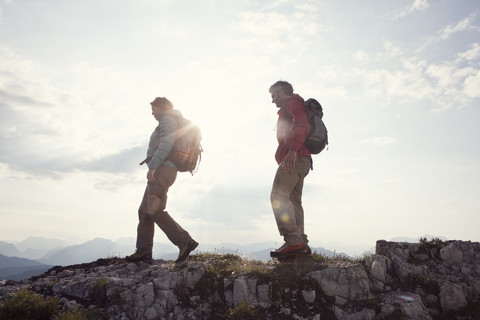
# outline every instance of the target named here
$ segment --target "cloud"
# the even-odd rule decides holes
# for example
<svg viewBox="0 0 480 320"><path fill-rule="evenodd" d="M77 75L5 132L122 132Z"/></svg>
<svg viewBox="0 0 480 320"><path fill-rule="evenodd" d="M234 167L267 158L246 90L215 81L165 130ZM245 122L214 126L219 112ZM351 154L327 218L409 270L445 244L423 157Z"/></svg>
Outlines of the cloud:
<svg viewBox="0 0 480 320"><path fill-rule="evenodd" d="M386 41L382 51L377 53L371 53L363 51L358 51L352 54L357 60L361 59L362 63L357 66L353 72L344 69L343 79L358 77L353 88L347 88L349 92L362 89L361 93L376 98L381 97L384 104L399 103L411 103L415 101L429 101L436 105L431 110L437 112L454 108L460 109L474 101L479 96L478 83L479 71L478 60L480 56L480 45L476 42L466 51L453 54L450 60L432 63L428 57L422 57L419 53L400 48L390 41ZM374 56L376 59L367 60L367 56ZM322 73L326 76L330 73ZM358 86L360 82L364 86Z"/></svg>
<svg viewBox="0 0 480 320"><path fill-rule="evenodd" d="M381 96L399 101L412 99L419 100L431 97L435 92L435 90L424 76L423 72L426 66L426 62L415 57L408 59L402 59L396 65L389 68L375 69L368 68L364 69L357 69L358 74L365 78L366 92L374 96Z"/></svg>
<svg viewBox="0 0 480 320"><path fill-rule="evenodd" d="M424 73L437 81L437 86L443 88L453 90L458 87L461 82L463 78L472 73L473 69L471 68L460 68L453 64L448 63L444 64L432 64L427 67Z"/></svg>
<svg viewBox="0 0 480 320"><path fill-rule="evenodd" d="M472 16L465 18L462 20L456 23L457 24L448 25L440 32L439 37L444 40L450 38L453 34L467 30L471 30L475 28L472 27L472 23L474 19L474 15L470 15Z"/></svg>
<svg viewBox="0 0 480 320"><path fill-rule="evenodd" d="M104 156L100 158L81 162L76 165L77 170L84 171L93 171L115 173L126 173L131 172L138 168L138 164L143 160L143 156L146 152L146 146L137 146L135 147L131 147L109 155Z"/></svg>
<svg viewBox="0 0 480 320"><path fill-rule="evenodd" d="M465 79L463 91L466 95L472 98L480 98L480 70L476 70L476 74L469 76Z"/></svg>
<svg viewBox="0 0 480 320"><path fill-rule="evenodd" d="M471 49L457 54L457 59L451 61L447 61L440 64L430 64L424 73L436 80L436 85L443 93L443 95L450 96L455 102L466 103L471 99L479 98L480 94L478 88L480 88L479 77L480 71L476 63L480 56L480 47L478 43L474 43ZM461 64L465 61L469 63L466 65Z"/></svg>
<svg viewBox="0 0 480 320"><path fill-rule="evenodd" d="M369 59L369 55L363 50L358 50L360 51L355 52L354 56L357 61L361 62L368 61Z"/></svg>
<svg viewBox="0 0 480 320"><path fill-rule="evenodd" d="M57 84L53 85L32 62L4 47L0 47L0 73L6 77L0 77L0 161L10 169L26 173L30 176L60 178L63 174L78 171L97 171L121 173L131 172L144 155L145 151L138 147L141 141L147 140L148 134L143 139L132 134L131 127L137 126L134 117L116 104L114 113L110 102L97 102L90 105L84 98L89 98L89 91L80 86L74 89L64 88ZM85 81L91 84L107 78L103 72L90 68L83 73L78 72L74 74L85 79L93 78L96 82ZM117 78L122 79L121 75Z"/></svg>
<svg viewBox="0 0 480 320"><path fill-rule="evenodd" d="M464 60L469 61L473 61L479 58L480 56L480 46L477 42L472 45L472 49L465 51L467 52L459 53L458 56L458 60L455 62L460 62Z"/></svg>
<svg viewBox="0 0 480 320"><path fill-rule="evenodd" d="M262 52L267 52L271 54L287 50L293 50L296 52L305 48L310 45L310 40L313 36L317 36L321 30L321 26L315 13L317 11L315 6L310 4L295 6L293 10L290 6L288 10L282 10L283 1L280 1L255 11L245 11L238 14L237 19L232 22L231 27L233 31L239 33L240 37L235 40L244 47L247 46L255 50L261 49Z"/></svg>
<svg viewBox="0 0 480 320"><path fill-rule="evenodd" d="M480 29L473 24L476 14L473 14L468 17L464 18L456 23L450 24L440 29L436 34L429 37L425 41L417 50L419 52L423 50L433 44L438 42L447 40L456 34L467 31L477 31Z"/></svg>
<svg viewBox="0 0 480 320"><path fill-rule="evenodd" d="M394 19L396 19L404 17L408 15L417 11L421 11L425 10L430 6L428 2L428 0L414 0L413 4L402 9L394 16Z"/></svg>
<svg viewBox="0 0 480 320"><path fill-rule="evenodd" d="M423 10L427 9L429 6L428 0L415 0L413 4L410 9L410 11Z"/></svg>

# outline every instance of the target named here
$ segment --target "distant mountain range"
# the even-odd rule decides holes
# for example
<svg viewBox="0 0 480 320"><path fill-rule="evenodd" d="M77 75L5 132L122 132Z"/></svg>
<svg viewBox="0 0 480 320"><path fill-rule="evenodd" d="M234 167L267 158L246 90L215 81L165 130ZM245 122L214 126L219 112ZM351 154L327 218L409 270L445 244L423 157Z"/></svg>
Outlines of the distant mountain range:
<svg viewBox="0 0 480 320"><path fill-rule="evenodd" d="M69 244L63 240L33 237L16 244L0 241L0 279L9 280L20 280L43 272L56 265L64 266L94 261L100 258L117 257L123 257L135 252L135 238L122 238L115 241L101 238L97 238L80 244ZM240 245L232 243L222 243L217 245L201 244L196 250L200 252L208 252L222 254L236 254L246 258L264 261L270 260L269 252L274 249L276 243L264 242L245 245ZM178 255L178 249L171 244L155 243L153 255L154 259L175 260ZM313 248L317 252L329 256L334 256L334 252L321 248Z"/></svg>
<svg viewBox="0 0 480 320"><path fill-rule="evenodd" d="M51 268L53 266L43 264L36 261L31 260L23 258L14 257L10 257L0 254L0 279L9 280L21 280L29 277L33 275L40 274Z"/></svg>
<svg viewBox="0 0 480 320"><path fill-rule="evenodd" d="M50 238L32 237L15 244L0 240L0 279L10 280L19 280L27 278L33 275L42 273L51 267L57 265L64 266L94 261L100 258L117 257L123 257L135 252L135 238L121 238L115 241L101 238L97 238L78 244L72 244L68 241ZM232 243L221 243L217 245L205 244L200 244L196 251L224 254L236 254L246 258L264 261L270 260L269 252L279 245L272 242L263 242L244 245ZM178 249L171 244L155 243L153 255L154 259L175 260L178 255ZM329 257L336 255L341 256L349 256L343 253L337 253L317 246L311 250ZM417 242L417 239L398 237L392 241ZM427 239L434 237L426 235ZM443 236L438 238L446 240Z"/></svg>

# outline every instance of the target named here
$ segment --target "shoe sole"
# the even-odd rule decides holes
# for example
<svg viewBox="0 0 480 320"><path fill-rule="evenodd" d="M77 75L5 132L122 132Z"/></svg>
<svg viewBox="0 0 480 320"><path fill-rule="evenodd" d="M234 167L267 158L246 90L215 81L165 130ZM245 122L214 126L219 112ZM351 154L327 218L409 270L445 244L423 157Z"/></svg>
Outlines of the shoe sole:
<svg viewBox="0 0 480 320"><path fill-rule="evenodd" d="M147 257L132 258L134 259L126 257L125 260L125 261L134 263L137 262L142 262L151 263L153 260L151 256Z"/></svg>
<svg viewBox="0 0 480 320"><path fill-rule="evenodd" d="M302 253L308 254L308 250L307 247L304 247L300 249L293 250L287 253L279 253L274 251L270 252L270 256L273 258L290 257L288 256L297 255L303 255Z"/></svg>
<svg viewBox="0 0 480 320"><path fill-rule="evenodd" d="M314 260L312 256L310 255L289 255L291 256L283 257L278 257L273 259L275 259L281 263L302 263L313 262Z"/></svg>

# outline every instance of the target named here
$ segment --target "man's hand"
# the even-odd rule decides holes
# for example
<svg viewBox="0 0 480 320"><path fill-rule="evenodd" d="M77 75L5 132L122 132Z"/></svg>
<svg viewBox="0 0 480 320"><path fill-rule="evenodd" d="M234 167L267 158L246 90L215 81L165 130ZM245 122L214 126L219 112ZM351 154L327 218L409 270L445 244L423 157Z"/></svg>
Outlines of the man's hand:
<svg viewBox="0 0 480 320"><path fill-rule="evenodd" d="M155 170L153 169L149 169L149 171L147 173L147 180L151 182L154 182L155 180Z"/></svg>
<svg viewBox="0 0 480 320"><path fill-rule="evenodd" d="M285 172L291 172L294 168L296 162L297 156L297 152L292 150L289 150L289 152L285 158L282 163L282 166Z"/></svg>

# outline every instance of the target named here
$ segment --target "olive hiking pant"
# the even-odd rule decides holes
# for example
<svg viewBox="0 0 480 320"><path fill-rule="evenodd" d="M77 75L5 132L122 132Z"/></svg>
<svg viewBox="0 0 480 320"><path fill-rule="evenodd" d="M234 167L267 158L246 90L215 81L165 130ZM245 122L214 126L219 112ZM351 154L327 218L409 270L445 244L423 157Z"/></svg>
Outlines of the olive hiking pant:
<svg viewBox="0 0 480 320"><path fill-rule="evenodd" d="M146 253L151 253L153 247L155 223L157 224L173 244L180 248L186 245L192 239L188 232L183 229L165 210L166 206L168 189L176 181L177 172L176 168L169 166L160 166L155 172L155 182L148 181L144 196L138 211L139 221L137 229L137 243L136 241L137 252Z"/></svg>

